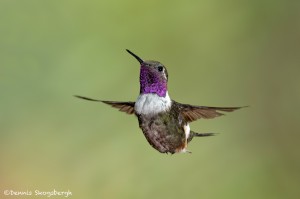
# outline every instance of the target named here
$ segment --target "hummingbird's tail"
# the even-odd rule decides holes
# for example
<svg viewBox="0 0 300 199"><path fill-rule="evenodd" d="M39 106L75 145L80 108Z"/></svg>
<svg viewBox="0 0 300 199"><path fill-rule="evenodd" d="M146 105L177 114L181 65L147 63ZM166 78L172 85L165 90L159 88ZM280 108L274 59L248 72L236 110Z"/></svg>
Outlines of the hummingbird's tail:
<svg viewBox="0 0 300 199"><path fill-rule="evenodd" d="M196 137L202 137L213 136L217 134L215 133L199 133L192 131L190 131L189 138L188 136L187 142L189 142L193 139L194 135Z"/></svg>

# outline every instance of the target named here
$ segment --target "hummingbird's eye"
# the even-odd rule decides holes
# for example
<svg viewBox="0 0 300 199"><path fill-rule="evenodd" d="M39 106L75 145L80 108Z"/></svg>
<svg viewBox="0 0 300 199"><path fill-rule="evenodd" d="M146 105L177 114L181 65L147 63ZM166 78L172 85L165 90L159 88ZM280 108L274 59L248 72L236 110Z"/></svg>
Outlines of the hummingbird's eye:
<svg viewBox="0 0 300 199"><path fill-rule="evenodd" d="M162 66L158 66L158 70L159 72L163 71L163 67Z"/></svg>

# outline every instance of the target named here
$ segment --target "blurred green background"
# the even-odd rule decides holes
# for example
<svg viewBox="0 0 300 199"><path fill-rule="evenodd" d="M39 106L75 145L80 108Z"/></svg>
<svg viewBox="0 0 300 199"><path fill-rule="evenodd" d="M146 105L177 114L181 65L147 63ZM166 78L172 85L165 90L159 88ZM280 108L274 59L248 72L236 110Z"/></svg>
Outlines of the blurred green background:
<svg viewBox="0 0 300 199"><path fill-rule="evenodd" d="M54 189L61 191L71 190L73 198L155 198L268 199L299 198L300 190L300 142L299 120L300 82L300 3L296 1L221 1L217 0L191 1L123 1L119 0L101 1L50 0L46 1L30 0L1 0L0 5L0 154L0 198L4 198L3 191L7 189L16 191L33 190L50 191ZM202 120L192 123L191 128L197 132L216 132L221 134L214 137L194 139L189 148L193 154L162 155L150 147L138 126L137 119L104 105L80 100L72 96L76 94L107 100L136 100L139 90L139 66L137 61L126 52L126 47L144 59L158 60L167 66L169 74L169 93L172 98L180 102L198 105L223 106L235 106L250 105L250 107L213 120Z"/></svg>

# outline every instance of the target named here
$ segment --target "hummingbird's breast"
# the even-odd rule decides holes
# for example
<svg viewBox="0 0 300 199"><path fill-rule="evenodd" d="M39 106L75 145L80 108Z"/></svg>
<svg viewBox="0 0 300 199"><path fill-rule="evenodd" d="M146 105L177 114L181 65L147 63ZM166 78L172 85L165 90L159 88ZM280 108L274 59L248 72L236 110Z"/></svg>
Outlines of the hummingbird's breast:
<svg viewBox="0 0 300 199"><path fill-rule="evenodd" d="M153 96L156 94L145 94L139 96L135 104L135 112L138 118L140 128L141 128L147 140L151 146L157 150L162 153L176 153L186 148L186 142L185 125L182 120L178 108L173 104L168 95L163 99L161 97Z"/></svg>
<svg viewBox="0 0 300 199"><path fill-rule="evenodd" d="M166 92L166 96L165 97L161 97L154 93L142 94L139 95L137 100L136 100L134 109L137 114L147 114L145 115L151 114L151 115L167 111L171 108L172 102L168 94L168 92Z"/></svg>

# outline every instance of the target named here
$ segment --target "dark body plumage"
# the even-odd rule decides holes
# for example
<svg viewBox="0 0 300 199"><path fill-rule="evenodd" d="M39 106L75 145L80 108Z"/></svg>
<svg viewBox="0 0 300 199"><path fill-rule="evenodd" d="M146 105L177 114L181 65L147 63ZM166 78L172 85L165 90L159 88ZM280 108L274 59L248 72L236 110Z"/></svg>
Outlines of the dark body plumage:
<svg viewBox="0 0 300 199"><path fill-rule="evenodd" d="M223 112L231 112L243 107L218 107L196 106L179 103L170 99L167 90L168 73L165 67L160 62L154 61L144 61L128 50L127 51L132 55L141 63L140 82L140 94L136 102L122 102L97 100L80 96L75 96L86 100L103 102L128 114L135 114L137 117L139 122L139 126L151 146L162 153L168 153L189 152L187 149L187 143L191 141L195 137L201 137L215 135L212 133L197 133L190 130L189 123L201 118L208 119L223 115Z"/></svg>
<svg viewBox="0 0 300 199"><path fill-rule="evenodd" d="M140 114L136 114L139 122L139 126L142 130L147 140L151 146L157 150L162 153L169 153L167 152L173 153L178 152L184 148L186 144L186 138L183 126L183 124L187 124L181 114L177 103L173 102L171 106L171 111L159 113L154 115Z"/></svg>

